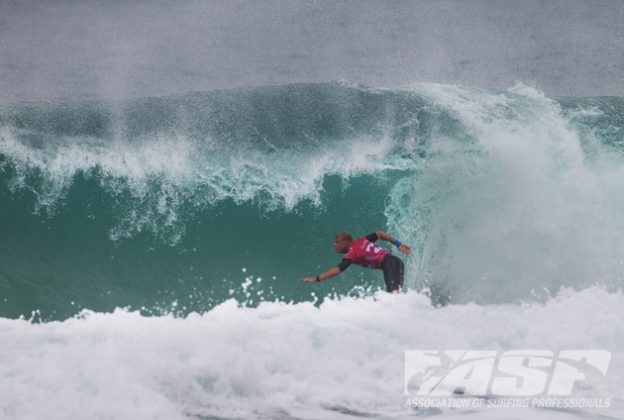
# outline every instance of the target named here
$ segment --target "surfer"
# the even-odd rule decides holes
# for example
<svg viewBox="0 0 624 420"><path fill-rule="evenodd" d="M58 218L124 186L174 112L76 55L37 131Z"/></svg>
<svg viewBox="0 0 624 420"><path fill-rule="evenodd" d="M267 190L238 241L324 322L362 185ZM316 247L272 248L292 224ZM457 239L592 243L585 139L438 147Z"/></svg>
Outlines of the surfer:
<svg viewBox="0 0 624 420"><path fill-rule="evenodd" d="M388 250L376 245L375 242L380 239L393 243L402 253L409 254L411 248L407 245L402 243L394 237L383 231L378 231L365 236L360 237L354 240L349 232L342 232L336 233L334 244L336 251L345 255L338 265L315 277L306 277L301 279L302 282L319 282L338 275L353 263L366 267L376 269L382 269L387 291L391 293L399 293L403 285L404 269L403 261Z"/></svg>

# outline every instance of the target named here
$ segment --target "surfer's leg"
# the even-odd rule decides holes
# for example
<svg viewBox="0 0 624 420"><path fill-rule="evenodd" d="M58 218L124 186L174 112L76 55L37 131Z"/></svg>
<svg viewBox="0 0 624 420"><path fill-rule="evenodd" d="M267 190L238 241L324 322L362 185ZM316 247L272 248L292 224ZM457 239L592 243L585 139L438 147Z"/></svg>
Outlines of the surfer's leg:
<svg viewBox="0 0 624 420"><path fill-rule="evenodd" d="M389 253L384 259L382 266L383 273L387 291L391 293L399 293L403 285L404 269L404 265L402 260L395 256Z"/></svg>

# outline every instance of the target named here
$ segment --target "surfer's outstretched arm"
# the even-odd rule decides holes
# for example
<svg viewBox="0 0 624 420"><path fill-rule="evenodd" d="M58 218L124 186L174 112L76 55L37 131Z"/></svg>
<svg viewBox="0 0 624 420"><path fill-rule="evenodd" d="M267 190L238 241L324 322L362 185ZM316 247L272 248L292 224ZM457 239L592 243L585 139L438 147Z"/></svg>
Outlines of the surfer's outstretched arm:
<svg viewBox="0 0 624 420"><path fill-rule="evenodd" d="M319 275L319 276L314 277L306 277L301 279L300 281L305 282L317 282L325 280L338 275L342 272L341 271L339 267L334 267Z"/></svg>
<svg viewBox="0 0 624 420"><path fill-rule="evenodd" d="M316 277L307 277L300 280L303 282L319 282L330 278L338 275L348 267L352 262L348 259L343 259L339 265L330 269Z"/></svg>

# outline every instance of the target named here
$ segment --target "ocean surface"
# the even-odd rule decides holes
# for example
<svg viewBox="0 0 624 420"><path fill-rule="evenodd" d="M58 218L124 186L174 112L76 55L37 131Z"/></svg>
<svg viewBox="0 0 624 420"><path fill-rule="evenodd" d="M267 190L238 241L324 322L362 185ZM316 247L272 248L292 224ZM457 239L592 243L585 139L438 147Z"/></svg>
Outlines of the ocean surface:
<svg viewBox="0 0 624 420"><path fill-rule="evenodd" d="M396 418L419 416L446 418L624 418L624 253L624 97L551 97L523 84L496 91L437 84L419 84L389 88L335 82L233 89L137 99L11 103L0 107L0 419L33 419ZM608 374L575 389L575 397L611 398L609 409L420 409L404 407L403 367L405 350L462 348L475 350L600 349L612 352ZM332 244L335 233L346 229L358 237L382 228L413 247L406 263L405 293L395 297L385 293L381 272L352 266L340 276L319 284L300 283L300 277L317 275L341 261Z"/></svg>

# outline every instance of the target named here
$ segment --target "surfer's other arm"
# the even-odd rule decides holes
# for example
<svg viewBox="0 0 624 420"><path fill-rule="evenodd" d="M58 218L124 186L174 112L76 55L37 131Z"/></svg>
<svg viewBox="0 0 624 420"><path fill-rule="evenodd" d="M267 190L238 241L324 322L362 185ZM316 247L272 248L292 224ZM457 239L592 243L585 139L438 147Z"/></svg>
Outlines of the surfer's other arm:
<svg viewBox="0 0 624 420"><path fill-rule="evenodd" d="M408 245L400 243L396 238L384 231L380 230L375 232L377 238L394 244L398 246L399 251L405 254L409 254L411 250L411 249Z"/></svg>

